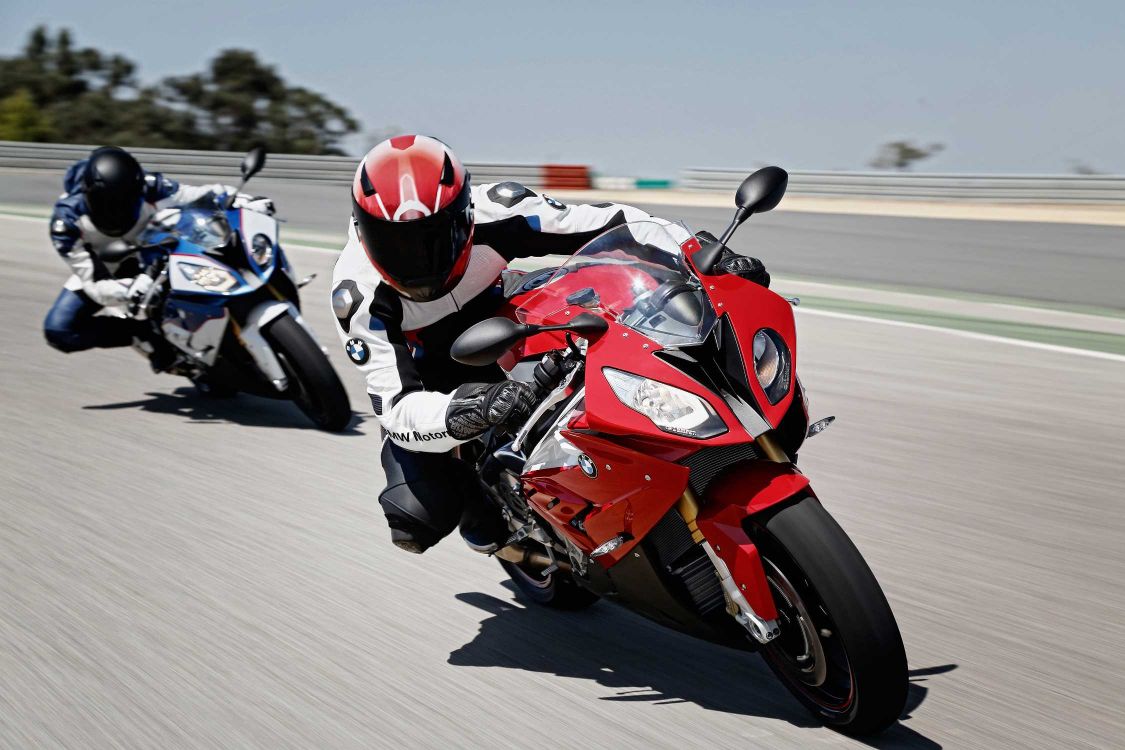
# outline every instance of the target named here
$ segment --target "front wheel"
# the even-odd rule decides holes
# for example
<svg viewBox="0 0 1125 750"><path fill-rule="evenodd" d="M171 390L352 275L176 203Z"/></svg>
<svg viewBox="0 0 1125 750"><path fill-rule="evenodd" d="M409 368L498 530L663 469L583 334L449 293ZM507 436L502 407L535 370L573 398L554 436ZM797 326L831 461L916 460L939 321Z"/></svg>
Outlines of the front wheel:
<svg viewBox="0 0 1125 750"><path fill-rule="evenodd" d="M815 498L806 497L762 519L752 521L750 531L762 555L767 579L779 614L780 638L762 649L762 655L776 675L797 698L824 723L847 734L861 735L879 732L898 720L906 702L908 683L906 655L897 623L879 584L851 540Z"/></svg>
<svg viewBox="0 0 1125 750"><path fill-rule="evenodd" d="M263 335L271 345L290 381L288 394L299 408L320 428L328 431L337 432L346 428L351 419L351 408L346 392L337 374L325 355L313 339L298 322L288 315L282 315L263 329Z"/></svg>

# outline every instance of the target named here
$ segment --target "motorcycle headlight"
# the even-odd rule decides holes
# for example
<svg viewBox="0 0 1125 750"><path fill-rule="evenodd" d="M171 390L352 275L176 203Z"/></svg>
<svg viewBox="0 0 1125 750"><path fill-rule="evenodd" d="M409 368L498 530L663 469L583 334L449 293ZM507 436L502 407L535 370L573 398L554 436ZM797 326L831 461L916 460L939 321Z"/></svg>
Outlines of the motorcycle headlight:
<svg viewBox="0 0 1125 750"><path fill-rule="evenodd" d="M251 245L251 254L255 262L261 268L266 268L273 259L274 249L274 245L271 239L267 235L259 233L254 235Z"/></svg>
<svg viewBox="0 0 1125 750"><path fill-rule="evenodd" d="M753 342L753 357L755 370L758 381L771 404L777 404L789 391L791 364L789 350L781 336L775 330L764 328L756 332Z"/></svg>
<svg viewBox="0 0 1125 750"><path fill-rule="evenodd" d="M660 429L666 432L702 439L718 436L729 431L722 419L706 401L695 394L673 386L630 373L610 368L603 368L603 373L618 399L628 407L647 417Z"/></svg>
<svg viewBox="0 0 1125 750"><path fill-rule="evenodd" d="M212 266L201 265L181 262L179 266L181 272L186 279L209 291L226 292L238 286L238 279L231 273L223 269Z"/></svg>

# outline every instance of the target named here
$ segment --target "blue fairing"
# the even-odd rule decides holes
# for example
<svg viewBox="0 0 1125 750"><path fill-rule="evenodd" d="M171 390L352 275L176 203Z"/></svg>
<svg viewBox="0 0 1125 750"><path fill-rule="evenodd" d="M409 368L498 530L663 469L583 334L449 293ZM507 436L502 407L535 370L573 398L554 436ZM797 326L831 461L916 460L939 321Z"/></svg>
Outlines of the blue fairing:
<svg viewBox="0 0 1125 750"><path fill-rule="evenodd" d="M253 292L265 284L279 263L286 264L277 242L277 223L272 217L239 209L227 209L222 205L223 195L203 199L194 203L161 212L139 240L146 245L155 245L173 237L177 245L169 252L168 277L173 296L189 295L193 297L200 295L227 297ZM253 250L255 243L266 250L258 260Z"/></svg>

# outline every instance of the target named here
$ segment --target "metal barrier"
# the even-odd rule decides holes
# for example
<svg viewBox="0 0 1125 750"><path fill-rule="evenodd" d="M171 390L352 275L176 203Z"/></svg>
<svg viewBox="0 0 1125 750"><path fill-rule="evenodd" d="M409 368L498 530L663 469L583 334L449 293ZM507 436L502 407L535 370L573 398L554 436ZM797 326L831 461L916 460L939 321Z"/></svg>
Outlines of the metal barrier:
<svg viewBox="0 0 1125 750"><path fill-rule="evenodd" d="M1015 203L1073 203L1104 204L1125 203L1125 175L1007 175L799 171L790 172L789 195ZM593 180L589 167L574 165L529 165L494 163L467 163L475 182L518 180L532 187L552 189L587 189ZM130 149L147 168L185 176L226 177L237 175L242 153L141 148ZM350 183L356 164L356 157L270 154L262 177L342 183ZM0 141L0 168L61 171L90 152L91 146ZM689 190L732 192L749 171L732 169L689 169L684 172L678 186ZM600 177L596 182L607 188L618 183ZM628 187L642 187L635 180Z"/></svg>
<svg viewBox="0 0 1125 750"><path fill-rule="evenodd" d="M1006 175L796 171L791 173L787 193L794 195L838 197L853 197L1010 203L1125 203L1125 176L1113 175ZM712 169L688 169L683 174L680 185L687 190L733 192L745 176L754 170Z"/></svg>
<svg viewBox="0 0 1125 750"><path fill-rule="evenodd" d="M237 174L243 153L233 152L177 150L144 148L129 149L147 169L179 176L230 177ZM466 163L475 183L507 180L516 180L533 187L553 189L585 189L591 186L589 168L585 166L557 165L526 165L495 163ZM281 154L270 154L261 176L265 178L350 183L358 161L356 156L320 156ZM0 168L61 171L90 152L93 146L0 141Z"/></svg>

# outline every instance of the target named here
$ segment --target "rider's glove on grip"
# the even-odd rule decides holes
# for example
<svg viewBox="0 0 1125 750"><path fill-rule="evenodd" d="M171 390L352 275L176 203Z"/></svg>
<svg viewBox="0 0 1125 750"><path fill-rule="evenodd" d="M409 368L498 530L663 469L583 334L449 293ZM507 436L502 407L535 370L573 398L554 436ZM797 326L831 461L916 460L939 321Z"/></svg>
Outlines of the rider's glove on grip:
<svg viewBox="0 0 1125 750"><path fill-rule="evenodd" d="M133 279L127 293L126 298L132 312L139 318L143 318L143 311L136 308L155 283L151 276L142 273Z"/></svg>
<svg viewBox="0 0 1125 750"><path fill-rule="evenodd" d="M733 253L725 253L716 268L722 272L732 274L747 279L764 287L768 288L770 284L770 275L766 270L763 263L759 259L747 256L740 256Z"/></svg>
<svg viewBox="0 0 1125 750"><path fill-rule="evenodd" d="M527 384L516 381L506 381L495 384L464 384L455 391L447 409L446 422L449 435L457 440L467 440L480 434L492 427L498 427L507 432L514 432L525 423L534 409L536 400L534 392Z"/></svg>

